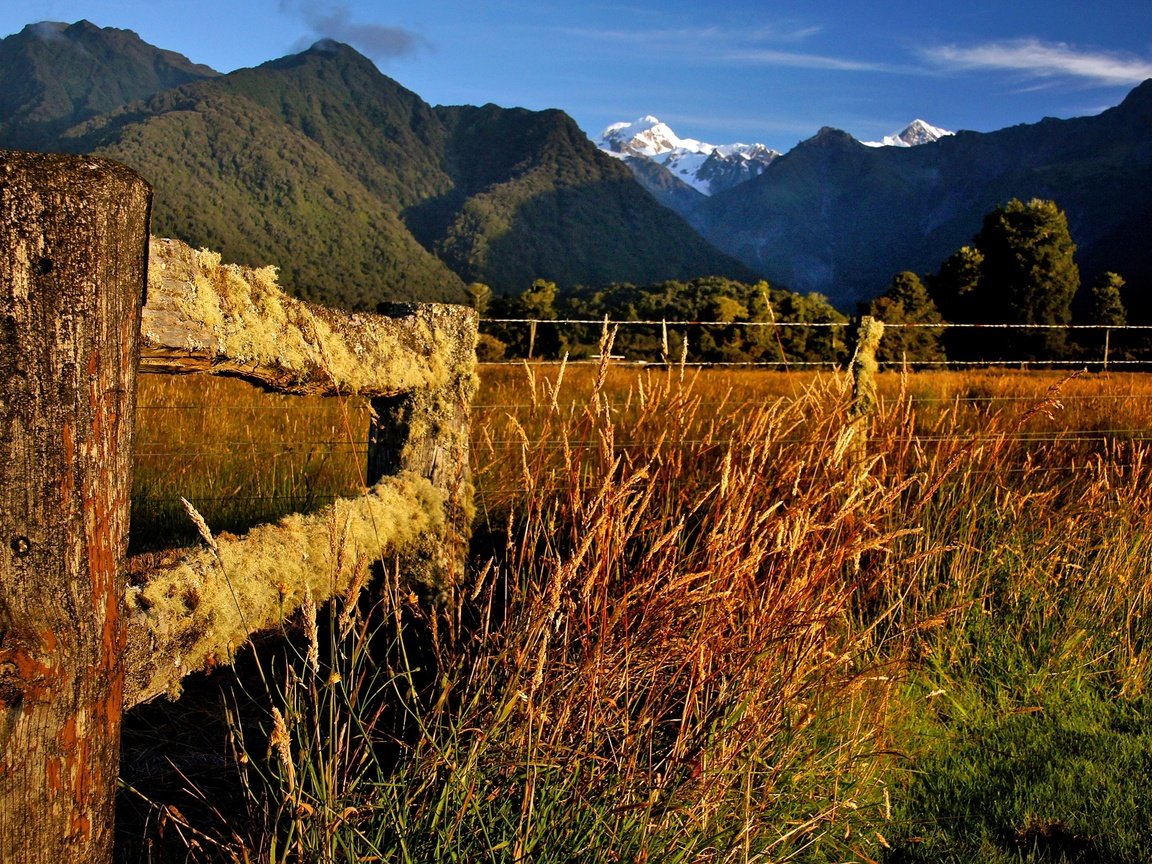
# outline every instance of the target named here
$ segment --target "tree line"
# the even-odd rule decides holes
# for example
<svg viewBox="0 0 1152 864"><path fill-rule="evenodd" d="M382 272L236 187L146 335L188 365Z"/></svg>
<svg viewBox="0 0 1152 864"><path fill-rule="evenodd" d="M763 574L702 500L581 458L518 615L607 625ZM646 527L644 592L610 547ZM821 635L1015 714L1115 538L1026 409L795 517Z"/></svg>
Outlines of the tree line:
<svg viewBox="0 0 1152 864"><path fill-rule="evenodd" d="M979 232L931 273L897 272L883 294L856 310L893 325L914 324L915 328L891 327L886 332L877 357L882 363L936 363L949 360L1025 362L1101 357L1107 329L1127 324L1121 275L1109 271L1083 287L1065 214L1053 201L1012 199L986 215ZM517 296L496 296L481 282L469 285L469 294L484 320L478 351L481 360L530 357L579 359L597 355L602 327L595 324L549 324L557 320L671 321L700 323L619 328L612 351L630 360L726 362L841 363L848 359L853 342L850 319L819 294L801 294L777 288L764 281L746 283L719 276L686 281L671 280L643 287L625 283L561 292L555 283L539 279ZM1128 335L1110 344L1112 358L1129 357L1147 347ZM949 328L947 324L999 324L1032 326L1036 329ZM532 325L503 323L494 319L529 319ZM1095 329L1068 331L1068 324L1093 325Z"/></svg>

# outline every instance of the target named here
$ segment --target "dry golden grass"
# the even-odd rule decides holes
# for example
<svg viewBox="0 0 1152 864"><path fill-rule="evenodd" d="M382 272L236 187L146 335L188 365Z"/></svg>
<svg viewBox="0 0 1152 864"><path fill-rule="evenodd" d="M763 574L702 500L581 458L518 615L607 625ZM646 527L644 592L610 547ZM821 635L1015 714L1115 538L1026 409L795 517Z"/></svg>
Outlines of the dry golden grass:
<svg viewBox="0 0 1152 864"><path fill-rule="evenodd" d="M213 531L239 532L297 511L312 511L338 497L357 495L363 487L367 445L368 415L364 400L342 400L269 394L237 379L198 376L141 375L139 380L136 461L133 502L133 548L139 550L192 544L197 536L178 499L184 496L207 518Z"/></svg>
<svg viewBox="0 0 1152 864"><path fill-rule="evenodd" d="M484 367L472 425L479 517L469 580L446 609L428 609L388 579L383 589L393 617L354 645L336 640L317 669L302 661L270 697L298 760L288 768L252 750L242 768L252 785L257 769L275 810L275 844L250 851L273 860L296 860L306 847L316 860L656 861L877 860L888 840L914 837L916 823L889 821L909 795L904 767L937 745L934 737L983 706L995 717L1058 702L1072 682L1117 701L1137 700L1152 682L1152 499L1152 381L1140 375L937 373L880 376L880 401L863 449L850 422L851 383L838 374L554 367ZM238 432L263 444L259 425L215 390L210 440ZM311 422L338 439L344 426L339 405L328 405ZM348 478L361 454L352 446L343 456ZM391 746L385 759L363 741ZM347 494L338 481L323 494Z"/></svg>

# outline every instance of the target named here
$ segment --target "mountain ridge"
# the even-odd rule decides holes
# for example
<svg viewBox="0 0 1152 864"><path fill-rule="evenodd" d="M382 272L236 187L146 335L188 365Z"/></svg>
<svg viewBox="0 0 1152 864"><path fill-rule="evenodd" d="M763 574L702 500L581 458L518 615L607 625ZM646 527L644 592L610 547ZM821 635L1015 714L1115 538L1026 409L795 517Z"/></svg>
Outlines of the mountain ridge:
<svg viewBox="0 0 1152 864"><path fill-rule="evenodd" d="M134 100L193 81L217 77L221 73L176 53L147 44L134 31L99 27L84 19L75 23L43 22L29 25L4 40L0 58L0 137L16 148L42 149L69 127Z"/></svg>
<svg viewBox="0 0 1152 864"><path fill-rule="evenodd" d="M917 146L872 146L830 126L742 177L725 173L725 159L744 171L756 147L717 147L660 130L650 150L681 146L698 183L708 182L709 197L643 151L604 153L564 113L483 106L430 106L348 46L324 39L305 51L225 75L143 42L136 34L83 22L36 24L0 41L0 146L99 153L132 165L156 186L156 229L248 264L278 263L285 286L310 299L367 309L384 300L465 299L465 281L484 281L500 293L518 293L539 277L566 287L611 282L652 283L714 274L752 281L764 275L778 286L823 293L845 310L882 292L895 271L929 273L977 231L984 214L1013 197L1053 199L1068 215L1086 283L1104 269L1117 271L1129 281L1126 298L1137 319L1152 319L1152 206L1144 200L1152 179L1152 79L1133 89L1121 104L1093 117L1044 120L987 133L960 131ZM900 132L917 141L943 131L920 121Z"/></svg>
<svg viewBox="0 0 1152 864"><path fill-rule="evenodd" d="M1152 181L1152 79L1136 87L1121 104L1094 116L1021 124L991 133L962 131L926 146L869 148L842 131L826 127L778 159L759 177L700 203L689 217L694 226L721 248L767 276L800 290L819 291L845 309L881 293L894 273L904 270L929 273L978 231L984 214L1013 197L1053 199L1067 214L1086 283L1106 269L1121 273L1131 284L1127 300L1146 317L1152 310L1145 286L1152 282L1152 247L1132 241L1152 230L1152 211L1145 194Z"/></svg>
<svg viewBox="0 0 1152 864"><path fill-rule="evenodd" d="M633 169L642 185L671 186L670 181L659 171L648 168L639 169L644 159L665 169L672 177L705 196L723 191L759 175L770 162L781 154L761 144L742 144L715 145L689 138L681 138L668 126L651 114L634 121L614 123L605 129L595 143L600 150L623 160Z"/></svg>
<svg viewBox="0 0 1152 864"><path fill-rule="evenodd" d="M540 277L568 285L620 278L649 282L711 274L753 278L753 272L708 244L683 219L658 204L634 182L626 168L598 151L567 115L560 111L432 106L387 76L351 47L324 39L305 51L225 75L184 69L174 88L149 80L144 67L176 61L130 32L82 23L63 27L90 42L85 49L118 57L91 73L108 96L101 103L85 97L74 61L57 70L29 31L0 41L0 65L25 75L30 93L43 92L57 71L76 93L54 105L46 126L33 110L16 114L0 136L0 147L36 140L37 148L98 153L133 167L154 185L154 231L212 248L241 263L279 265L283 286L308 299L368 310L390 300L467 300L464 281L485 281L497 292L518 293ZM495 153L486 124L504 130L508 144ZM38 65L26 62L30 43L46 60ZM475 135L462 134L468 117ZM132 79L143 79L145 86L132 90ZM64 30L43 26L49 37Z"/></svg>

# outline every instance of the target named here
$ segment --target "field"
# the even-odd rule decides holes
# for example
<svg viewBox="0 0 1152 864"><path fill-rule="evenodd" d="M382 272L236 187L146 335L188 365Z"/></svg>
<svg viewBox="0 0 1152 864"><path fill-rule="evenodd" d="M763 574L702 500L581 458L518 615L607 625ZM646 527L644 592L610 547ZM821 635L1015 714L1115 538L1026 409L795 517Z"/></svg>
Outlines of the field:
<svg viewBox="0 0 1152 864"><path fill-rule="evenodd" d="M880 376L880 402L870 417L855 416L850 381L840 374L484 366L472 424L478 513L469 574L445 606L432 606L385 565L375 586L295 627L285 647L265 646L230 672L192 683L182 702L135 712L126 734L123 860L430 861L884 861L889 862L1144 861L1152 844L1152 805L1143 787L1152 770L1152 622L1152 378L1143 375L967 372ZM132 542L137 552L196 539L177 498L190 498L215 530L234 531L360 488L368 417L364 405L265 396L236 381L143 378Z"/></svg>

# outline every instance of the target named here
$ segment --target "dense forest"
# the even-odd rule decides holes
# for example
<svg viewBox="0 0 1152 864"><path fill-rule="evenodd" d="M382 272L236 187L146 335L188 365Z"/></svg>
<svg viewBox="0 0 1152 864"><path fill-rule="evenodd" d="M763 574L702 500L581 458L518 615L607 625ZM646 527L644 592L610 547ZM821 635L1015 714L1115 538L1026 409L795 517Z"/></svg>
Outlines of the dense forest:
<svg viewBox="0 0 1152 864"><path fill-rule="evenodd" d="M1149 356L1148 338L1109 331L1127 324L1122 275L1106 271L1089 284L1082 284L1066 215L1054 201L1012 199L986 215L980 232L928 275L905 270L894 275L885 293L857 310L889 324L877 358L885 364L929 364L950 360L996 362L1033 362L1101 359L1106 345L1112 361ZM468 286L473 302L487 320L479 348L481 359L591 357L600 351L601 324L572 322L622 321L611 351L624 359L652 362L777 363L784 365L847 362L854 343L854 323L818 293L801 294L777 288L762 280L751 283L716 276L687 281L666 281L640 287L628 283L563 291L554 283L540 278L516 297L496 296L481 282ZM1006 329L952 325L1009 325Z"/></svg>

